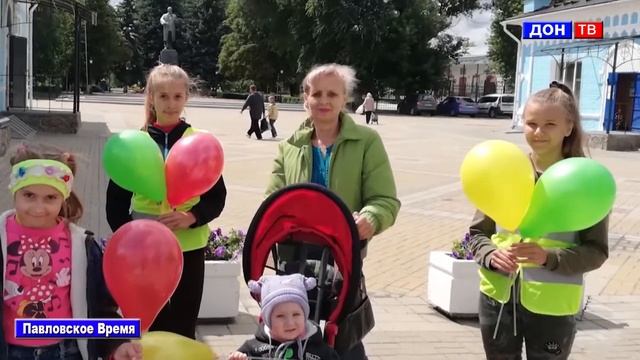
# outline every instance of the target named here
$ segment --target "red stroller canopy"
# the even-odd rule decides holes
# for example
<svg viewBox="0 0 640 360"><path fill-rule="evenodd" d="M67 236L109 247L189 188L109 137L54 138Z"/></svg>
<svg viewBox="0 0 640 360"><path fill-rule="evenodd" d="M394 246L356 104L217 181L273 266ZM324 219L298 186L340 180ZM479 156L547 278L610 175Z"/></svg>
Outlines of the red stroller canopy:
<svg viewBox="0 0 640 360"><path fill-rule="evenodd" d="M357 234L357 229L352 214L345 204L333 193L323 187L312 184L297 184L282 189L274 193L263 202L255 215L247 232L243 253L243 269L245 281L257 280L262 276L271 251L276 244L287 241L317 245L329 248L336 265L343 278L343 284L339 292L337 304L328 317L327 324L337 324L347 315L345 310L352 308L352 303L357 303L356 294L360 284L362 262L360 253L362 245Z"/></svg>

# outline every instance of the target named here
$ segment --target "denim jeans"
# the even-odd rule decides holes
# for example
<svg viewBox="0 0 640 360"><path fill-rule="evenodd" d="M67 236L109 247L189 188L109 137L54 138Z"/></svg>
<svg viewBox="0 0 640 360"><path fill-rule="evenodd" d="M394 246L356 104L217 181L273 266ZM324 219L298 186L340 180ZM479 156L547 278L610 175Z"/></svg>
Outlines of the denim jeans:
<svg viewBox="0 0 640 360"><path fill-rule="evenodd" d="M63 340L60 343L48 346L40 347L31 347L19 346L8 344L8 351L9 359L16 360L83 360L76 341L74 340Z"/></svg>

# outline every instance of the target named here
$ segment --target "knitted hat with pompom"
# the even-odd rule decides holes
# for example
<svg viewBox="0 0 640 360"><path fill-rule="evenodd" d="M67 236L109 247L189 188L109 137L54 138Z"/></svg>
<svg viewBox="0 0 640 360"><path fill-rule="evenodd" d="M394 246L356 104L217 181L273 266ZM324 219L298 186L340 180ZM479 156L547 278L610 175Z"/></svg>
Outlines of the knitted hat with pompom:
<svg viewBox="0 0 640 360"><path fill-rule="evenodd" d="M255 294L260 294L261 312L262 318L265 324L270 328L271 326L271 313L277 304L289 302L294 302L299 304L302 308L306 319L308 319L310 310L308 302L307 291L313 289L316 285L316 278L307 278L300 274L292 274L290 275L270 275L262 276L258 281L250 280L248 284L251 292Z"/></svg>

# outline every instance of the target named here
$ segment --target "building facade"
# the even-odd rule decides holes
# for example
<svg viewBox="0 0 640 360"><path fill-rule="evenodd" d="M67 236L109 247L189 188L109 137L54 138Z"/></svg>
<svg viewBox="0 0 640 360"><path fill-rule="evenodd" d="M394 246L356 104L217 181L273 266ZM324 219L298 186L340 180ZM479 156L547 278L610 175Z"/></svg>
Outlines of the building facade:
<svg viewBox="0 0 640 360"><path fill-rule="evenodd" d="M32 49L33 13L37 5L22 1L10 0L0 0L0 103L0 110L6 110L12 107L26 108L32 96L33 85L31 81L33 72L32 65Z"/></svg>
<svg viewBox="0 0 640 360"><path fill-rule="evenodd" d="M537 91L548 87L551 81L561 81L572 88L577 99L584 129L591 132L629 131L640 132L640 0L524 0L524 14L507 20L502 23L505 30L518 44L518 52L513 127L521 126L523 109L529 96ZM596 40L522 40L515 34L525 21L602 21L604 26L604 38Z"/></svg>
<svg viewBox="0 0 640 360"><path fill-rule="evenodd" d="M456 96L465 96L470 97L476 100L486 94L501 93L507 91L501 77L492 69L488 56L466 56L461 58L455 63L450 65L447 73L447 77L449 81L449 95Z"/></svg>

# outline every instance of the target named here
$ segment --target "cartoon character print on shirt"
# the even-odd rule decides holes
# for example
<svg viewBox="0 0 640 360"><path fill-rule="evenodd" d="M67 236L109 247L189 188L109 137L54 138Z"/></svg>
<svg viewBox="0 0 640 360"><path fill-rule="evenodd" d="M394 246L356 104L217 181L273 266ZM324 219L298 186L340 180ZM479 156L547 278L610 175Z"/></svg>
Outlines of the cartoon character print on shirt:
<svg viewBox="0 0 640 360"><path fill-rule="evenodd" d="M17 270L21 271L20 285L8 280L5 284L5 300L20 296L22 299L18 308L18 316L28 318L46 318L46 310L52 311L56 301L60 304L60 300L55 293L56 288L70 285L70 270L67 266L53 276L53 259L52 255L58 252L60 244L50 237L35 239L22 235L19 240L12 243L7 247L7 254L20 257L19 261L13 260L7 261L14 264L14 269L9 271L9 275L15 275ZM71 260L67 258L59 260L62 262Z"/></svg>

